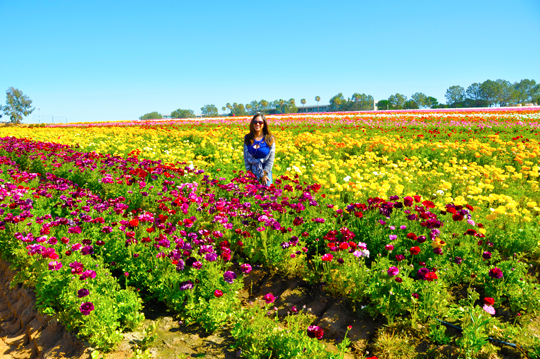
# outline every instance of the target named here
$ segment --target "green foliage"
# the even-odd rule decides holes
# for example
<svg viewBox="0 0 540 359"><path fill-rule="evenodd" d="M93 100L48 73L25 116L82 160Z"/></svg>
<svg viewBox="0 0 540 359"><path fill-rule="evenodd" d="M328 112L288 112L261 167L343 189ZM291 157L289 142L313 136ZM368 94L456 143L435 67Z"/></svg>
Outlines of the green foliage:
<svg viewBox="0 0 540 359"><path fill-rule="evenodd" d="M465 98L465 90L463 87L459 86L455 85L457 86L452 86L448 88L445 94L445 96L447 104L453 104L464 100Z"/></svg>
<svg viewBox="0 0 540 359"><path fill-rule="evenodd" d="M23 116L28 116L36 109L31 107L32 101L28 96L23 94L20 90L10 87L6 92L6 106L0 106L0 110L3 110L4 114L10 118L11 123L18 124L22 123Z"/></svg>
<svg viewBox="0 0 540 359"><path fill-rule="evenodd" d="M216 106L212 104L210 104L202 107L201 108L201 115L204 117L216 117L219 115L218 110Z"/></svg>
<svg viewBox="0 0 540 359"><path fill-rule="evenodd" d="M152 111L154 112L151 112L139 117L140 120L145 120L158 119L162 119L162 115L156 111Z"/></svg>
<svg viewBox="0 0 540 359"><path fill-rule="evenodd" d="M174 118L194 118L195 116L194 112L193 110L185 109L177 109L171 113L171 117Z"/></svg>

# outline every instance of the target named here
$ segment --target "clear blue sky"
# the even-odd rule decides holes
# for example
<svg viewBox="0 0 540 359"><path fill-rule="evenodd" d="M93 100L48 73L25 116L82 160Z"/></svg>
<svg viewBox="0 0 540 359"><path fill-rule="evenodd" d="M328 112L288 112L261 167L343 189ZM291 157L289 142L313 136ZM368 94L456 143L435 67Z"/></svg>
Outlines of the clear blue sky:
<svg viewBox="0 0 540 359"><path fill-rule="evenodd" d="M444 102L444 94L449 86L460 85L466 87L473 82L502 78L512 82L527 78L540 81L540 0L368 1L162 1L20 1L0 0L0 104L5 102L4 91L11 86L20 89L33 100L36 110L25 122L33 122L34 114L64 116L70 121L131 120L153 110L166 114L178 108L192 109L198 114L202 105L215 104L220 110L228 102L246 103L253 100L296 99L306 98L309 104L315 104L314 97L319 95L323 104L340 91L348 98L355 92L371 94L377 101L397 92L410 96L415 92L423 92Z"/></svg>

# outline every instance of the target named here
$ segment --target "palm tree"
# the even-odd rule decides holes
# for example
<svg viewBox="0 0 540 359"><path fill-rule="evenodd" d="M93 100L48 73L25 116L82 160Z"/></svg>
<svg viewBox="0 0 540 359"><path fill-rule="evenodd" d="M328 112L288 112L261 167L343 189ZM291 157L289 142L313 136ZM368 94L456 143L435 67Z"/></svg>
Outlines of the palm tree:
<svg viewBox="0 0 540 359"><path fill-rule="evenodd" d="M306 104L306 99L301 99L301 104L304 105ZM307 113L307 110L306 111Z"/></svg>
<svg viewBox="0 0 540 359"><path fill-rule="evenodd" d="M222 108L223 113L225 113L226 107L225 106L223 107Z"/></svg>
<svg viewBox="0 0 540 359"><path fill-rule="evenodd" d="M318 105L319 107L320 96L316 96L315 99L317 103L317 111L319 111Z"/></svg>

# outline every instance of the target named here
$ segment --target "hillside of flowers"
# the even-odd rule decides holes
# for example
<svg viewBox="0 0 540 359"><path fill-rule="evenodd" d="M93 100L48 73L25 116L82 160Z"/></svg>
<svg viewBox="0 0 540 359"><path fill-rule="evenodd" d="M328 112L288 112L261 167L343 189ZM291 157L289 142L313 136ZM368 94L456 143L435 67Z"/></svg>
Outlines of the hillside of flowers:
<svg viewBox="0 0 540 359"><path fill-rule="evenodd" d="M383 319L387 325L422 336L433 344L452 344L463 358L494 354L505 346L534 358L540 356L540 339L536 336L540 303L538 286L539 170L539 110L524 109L515 111L346 114L327 116L278 116L268 119L277 141L273 186L260 186L251 174L243 172L242 141L249 119L156 122L0 129L0 256L19 270L16 281L35 289L40 311L58 318L67 328L102 350L112 349L126 331L134 330L144 320L143 307L148 301L160 301L189 325L195 323L211 333L227 327L245 357L341 357L352 348L347 338L339 341L337 354L325 351L324 330L313 323L316 318L300 308L290 308L289 316L277 316L272 292L246 307L238 297L245 277L255 266L321 286L330 295L347 298L360 314ZM463 328L461 335L451 336L441 321Z"/></svg>

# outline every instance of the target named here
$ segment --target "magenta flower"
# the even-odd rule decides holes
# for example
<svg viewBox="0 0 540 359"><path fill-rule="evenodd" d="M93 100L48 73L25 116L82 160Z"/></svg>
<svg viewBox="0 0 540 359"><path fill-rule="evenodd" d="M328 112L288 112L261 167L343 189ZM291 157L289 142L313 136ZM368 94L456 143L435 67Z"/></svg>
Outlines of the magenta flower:
<svg viewBox="0 0 540 359"><path fill-rule="evenodd" d="M397 267L393 266L392 266L387 270L387 274L390 276L395 276L399 274L399 269Z"/></svg>
<svg viewBox="0 0 540 359"><path fill-rule="evenodd" d="M252 266L250 264L246 263L241 265L241 271L245 274L247 274L251 272L252 270Z"/></svg>
<svg viewBox="0 0 540 359"><path fill-rule="evenodd" d="M492 255L492 253L488 251L484 251L482 255L483 259L486 260L491 259Z"/></svg>
<svg viewBox="0 0 540 359"><path fill-rule="evenodd" d="M386 244L388 245L385 245L385 250L390 251L392 251L394 248L394 246L390 244Z"/></svg>
<svg viewBox="0 0 540 359"><path fill-rule="evenodd" d="M263 297L267 305L268 304L272 303L274 302L276 298L273 294L269 293L268 293Z"/></svg>
<svg viewBox="0 0 540 359"><path fill-rule="evenodd" d="M81 304L80 308L80 312L84 315L88 315L94 310L94 306L93 303L89 302L85 302Z"/></svg>
<svg viewBox="0 0 540 359"><path fill-rule="evenodd" d="M307 330L307 335L311 338L316 338L319 340L323 338L324 332L322 328L318 326L309 326Z"/></svg>
<svg viewBox="0 0 540 359"><path fill-rule="evenodd" d="M94 279L96 276L96 272L92 270L87 270L81 274L80 279L81 280L86 280L88 278Z"/></svg>
<svg viewBox="0 0 540 359"><path fill-rule="evenodd" d="M50 261L48 265L49 270L60 270L62 267L63 266L61 262L57 261Z"/></svg>

